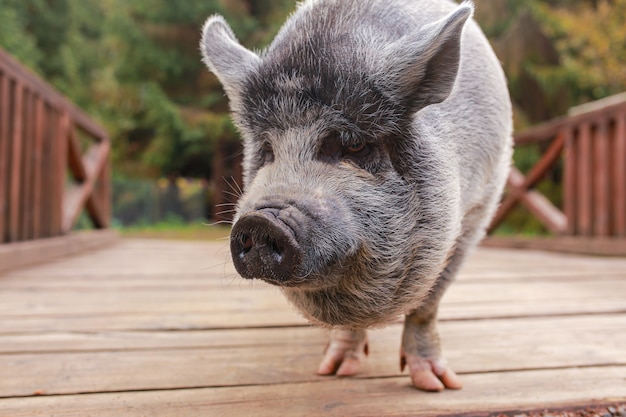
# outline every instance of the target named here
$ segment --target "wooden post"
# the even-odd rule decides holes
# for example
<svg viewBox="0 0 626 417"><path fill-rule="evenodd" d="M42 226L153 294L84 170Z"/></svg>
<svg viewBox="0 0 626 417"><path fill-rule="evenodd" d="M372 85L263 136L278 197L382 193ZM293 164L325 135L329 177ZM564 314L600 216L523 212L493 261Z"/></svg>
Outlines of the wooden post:
<svg viewBox="0 0 626 417"><path fill-rule="evenodd" d="M8 240L7 231L8 202L7 187L7 182L9 178L9 142L10 132L9 128L10 108L10 81L6 73L0 72L0 244Z"/></svg>
<svg viewBox="0 0 626 417"><path fill-rule="evenodd" d="M592 148L591 143L591 127L589 123L584 123L579 126L579 133L577 142L577 160L578 164L577 177L577 193L578 199L577 204L578 208L577 225L577 234L583 236L591 236L592 232L592 195L591 191L592 183L591 173L592 165L591 152Z"/></svg>
<svg viewBox="0 0 626 417"><path fill-rule="evenodd" d="M53 227L52 212L50 204L53 198L53 181L54 177L51 173L54 168L53 162L54 150L53 145L58 118L52 108L46 105L44 108L44 119L46 124L46 128L44 132L42 151L42 183L42 205L44 206L42 214L41 237L49 237L53 235Z"/></svg>
<svg viewBox="0 0 626 417"><path fill-rule="evenodd" d="M22 173L21 196L20 208L21 212L20 236L20 240L32 240L33 193L33 188L34 180L33 176L34 164L34 129L35 125L33 108L34 102L34 98L31 91L25 90L24 100L23 110L22 108L24 124L22 143L23 154L22 157Z"/></svg>
<svg viewBox="0 0 626 417"><path fill-rule="evenodd" d="M567 222L567 229L566 234L573 235L576 233L576 224L575 220L577 215L576 200L576 174L577 156L573 130L571 126L566 126L563 131L565 141L564 146L564 156L563 161L564 165L563 186L563 207Z"/></svg>
<svg viewBox="0 0 626 417"><path fill-rule="evenodd" d="M597 123L593 140L593 188L592 192L593 198L593 236L606 237L609 235L609 215L610 211L609 192L609 172L610 168L609 164L608 145L608 120L604 119Z"/></svg>
<svg viewBox="0 0 626 417"><path fill-rule="evenodd" d="M626 237L626 109L617 115L616 120L614 139L613 160L613 204L614 226L614 235L618 237Z"/></svg>
<svg viewBox="0 0 626 417"><path fill-rule="evenodd" d="M44 113L45 109L43 100L39 97L36 97L35 108L35 114L34 118L35 122L34 145L33 149L34 157L34 180L33 187L34 191L33 206L33 235L34 239L43 237L42 222L43 213L45 210L43 196L43 180L42 175L44 175L43 166L44 125Z"/></svg>
<svg viewBox="0 0 626 417"><path fill-rule="evenodd" d="M14 242L20 240L20 219L21 209L20 211L21 190L20 183L22 178L21 171L22 149L23 125L23 114L22 110L23 102L23 85L18 81L15 85L14 95L13 128L11 137L12 147L11 167L10 172L9 213L9 241Z"/></svg>
<svg viewBox="0 0 626 417"><path fill-rule="evenodd" d="M52 201L53 209L53 235L60 235L64 233L63 216L63 212L65 189L65 182L67 174L68 158L68 140L70 132L72 128L72 122L68 113L64 111L60 114L55 137L54 162L54 186L55 194Z"/></svg>
<svg viewBox="0 0 626 417"><path fill-rule="evenodd" d="M112 214L111 209L111 161L109 156L105 162L99 177L97 197L101 208L101 227L105 228L109 227Z"/></svg>

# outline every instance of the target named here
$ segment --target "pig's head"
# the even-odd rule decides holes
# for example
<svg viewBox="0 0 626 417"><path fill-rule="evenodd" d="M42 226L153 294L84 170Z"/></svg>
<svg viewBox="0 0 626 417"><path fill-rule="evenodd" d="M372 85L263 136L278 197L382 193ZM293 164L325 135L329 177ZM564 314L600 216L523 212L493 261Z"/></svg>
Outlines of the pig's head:
<svg viewBox="0 0 626 417"><path fill-rule="evenodd" d="M437 133L438 126L415 122L423 108L443 101L450 95L458 72L461 31L473 8L466 2L443 19L417 28L401 16L386 16L394 22L393 26L372 20L366 6L346 15L345 2L318 1L314 17L306 3L288 22L267 50L259 55L241 46L224 20L216 15L205 23L201 47L206 65L219 77L230 100L233 117L244 139L244 187L231 234L231 252L236 269L244 278L258 278L282 287L287 296L309 319L321 324L354 328L382 324L415 307L428 294L451 253L460 226L457 212L458 174L453 174Z"/></svg>

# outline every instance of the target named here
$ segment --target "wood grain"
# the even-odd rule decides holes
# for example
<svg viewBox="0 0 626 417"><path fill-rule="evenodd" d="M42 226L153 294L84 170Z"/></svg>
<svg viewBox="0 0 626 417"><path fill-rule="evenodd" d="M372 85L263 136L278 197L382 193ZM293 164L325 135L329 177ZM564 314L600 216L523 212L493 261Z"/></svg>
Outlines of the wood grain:
<svg viewBox="0 0 626 417"><path fill-rule="evenodd" d="M600 258L538 252L480 248L468 262L441 305L439 326L445 355L466 386L461 390L428 395L410 388L408 375L400 373L398 355L402 329L400 322L370 332L370 355L358 377L349 379L318 377L314 372L326 343L327 331L309 326L287 303L278 289L258 282L245 281L235 275L224 243L135 240L121 240L117 245L40 265L9 271L0 276L0 416L132 416L157 415L161 416L328 415L354 416L455 415L470 412L482 413L567 406L626 399L626 352L626 258Z"/></svg>
<svg viewBox="0 0 626 417"><path fill-rule="evenodd" d="M60 417L96 416L100 417L189 416L264 416L273 417L278 415L301 416L359 416L363 417L398 416L452 416L475 412L488 413L509 410L523 410L561 406L565 404L588 405L590 400L595 402L622 401L626 398L623 387L625 382L626 366L577 368L464 375L464 389L456 391L448 391L437 394L419 392L410 387L406 377L368 379L364 380L328 378L318 382L240 387L177 390L24 398L0 400L0 413L13 417L55 416Z"/></svg>

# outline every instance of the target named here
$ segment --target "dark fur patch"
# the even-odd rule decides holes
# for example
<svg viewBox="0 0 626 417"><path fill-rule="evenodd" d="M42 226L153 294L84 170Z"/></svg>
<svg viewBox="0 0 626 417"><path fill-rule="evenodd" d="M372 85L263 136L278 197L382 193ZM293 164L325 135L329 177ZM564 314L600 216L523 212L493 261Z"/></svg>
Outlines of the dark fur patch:
<svg viewBox="0 0 626 417"><path fill-rule="evenodd" d="M357 10L364 16L362 25L370 27L380 25L380 20L372 20L366 9L373 6L371 2L362 1L357 8L349 6L350 1L340 2L329 2L319 9L315 19L301 19L293 23L300 36L293 36L273 44L263 57L261 67L249 75L242 94L243 104L239 119L254 131L260 132L267 129L288 128L323 119L325 125L346 135L353 135L365 140L401 133L410 122L406 108L378 85L373 74L367 74L368 65L364 60L367 53L361 49L368 48L351 31L346 32L342 17ZM388 32L383 36L392 39L401 36L397 28L376 28ZM285 88L285 80L293 80L297 87ZM349 142L355 138L341 136L342 141ZM352 17L351 22L358 21Z"/></svg>

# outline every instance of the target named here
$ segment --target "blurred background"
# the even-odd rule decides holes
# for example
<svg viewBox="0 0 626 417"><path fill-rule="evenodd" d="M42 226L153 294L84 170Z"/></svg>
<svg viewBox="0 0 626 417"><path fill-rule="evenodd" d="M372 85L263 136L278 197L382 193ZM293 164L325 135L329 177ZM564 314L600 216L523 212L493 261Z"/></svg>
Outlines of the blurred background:
<svg viewBox="0 0 626 417"><path fill-rule="evenodd" d="M227 100L217 80L201 63L198 45L201 26L208 16L215 13L224 15L243 44L250 48L261 49L269 43L295 5L296 0L212 0L190 1L157 0L0 0L0 46L75 103L105 127L112 140L112 171L113 225L128 234L170 233L179 236L192 236L226 232L205 227L210 222L227 222L240 188L238 166L241 151L238 135L229 118ZM515 110L515 126L517 131L564 114L568 108L626 90L626 0L476 0L476 19L486 33L505 69ZM495 232L540 235L549 233L520 205ZM558 206L562 194L559 163L537 188ZM521 172L530 169L545 151L545 143L517 150L514 161ZM75 228L89 227L89 220L82 219ZM231 190L222 196L221 189Z"/></svg>

